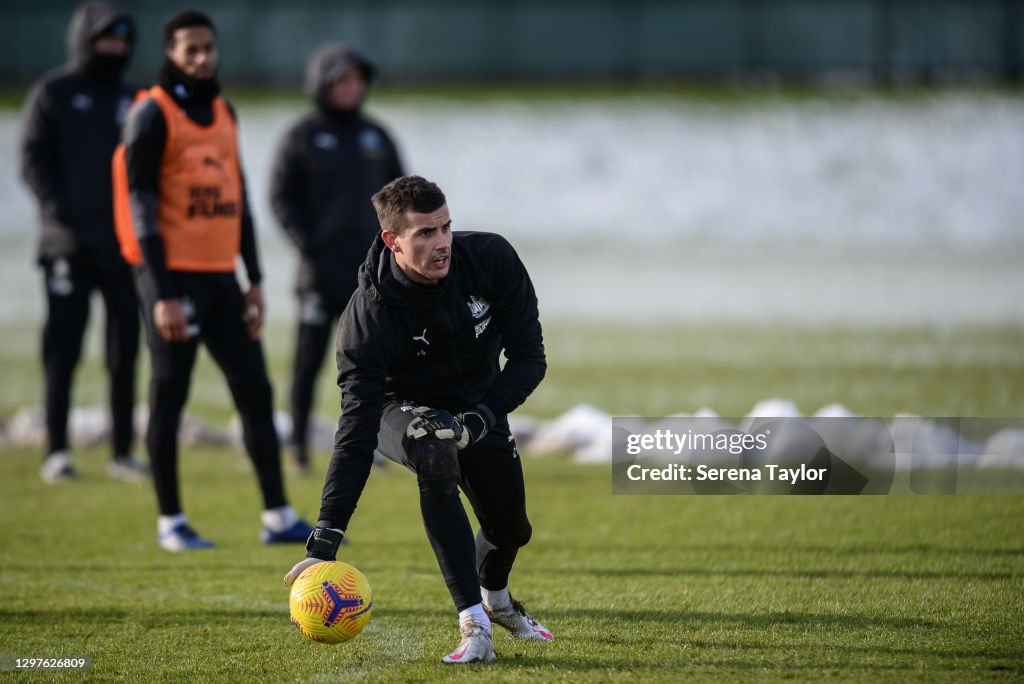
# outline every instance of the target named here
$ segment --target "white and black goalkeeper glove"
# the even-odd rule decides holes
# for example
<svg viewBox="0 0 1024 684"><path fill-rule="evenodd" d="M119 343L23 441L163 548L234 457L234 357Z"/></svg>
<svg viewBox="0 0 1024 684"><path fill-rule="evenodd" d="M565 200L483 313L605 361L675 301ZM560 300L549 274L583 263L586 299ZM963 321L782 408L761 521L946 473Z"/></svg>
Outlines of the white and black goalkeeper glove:
<svg viewBox="0 0 1024 684"><path fill-rule="evenodd" d="M475 409L458 414L455 418L463 427L462 439L457 442L457 449L462 449L479 441L488 433L493 421L492 413L482 405L478 405Z"/></svg>
<svg viewBox="0 0 1024 684"><path fill-rule="evenodd" d="M407 427L406 433L410 438L418 440L430 435L438 439L454 441L456 446L460 450L477 442L486 435L493 421L489 419L492 414L486 407L480 405L473 410L464 412L455 416L444 410L421 406L411 409L415 417Z"/></svg>
<svg viewBox="0 0 1024 684"><path fill-rule="evenodd" d="M293 567L284 577L284 586L291 586L303 571L309 567L319 562L336 560L337 551L342 542L344 535L341 530L323 527L315 527L306 542L307 558L297 563Z"/></svg>
<svg viewBox="0 0 1024 684"><path fill-rule="evenodd" d="M436 409L424 406L419 406L412 409L414 417L407 427L406 432L407 436L415 440L419 440L430 435L441 440L452 440L458 443L463 437L463 426L451 413L442 409Z"/></svg>

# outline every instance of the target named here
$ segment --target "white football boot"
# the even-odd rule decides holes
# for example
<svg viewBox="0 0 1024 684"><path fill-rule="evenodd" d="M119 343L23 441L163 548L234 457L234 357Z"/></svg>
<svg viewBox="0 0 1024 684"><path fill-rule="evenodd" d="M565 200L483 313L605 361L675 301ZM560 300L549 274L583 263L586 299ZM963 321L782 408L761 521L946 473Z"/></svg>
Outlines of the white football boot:
<svg viewBox="0 0 1024 684"><path fill-rule="evenodd" d="M66 450L60 450L50 453L44 461L40 469L40 476L43 481L50 484L72 480L78 477L74 466L70 452Z"/></svg>
<svg viewBox="0 0 1024 684"><path fill-rule="evenodd" d="M139 482L147 480L150 476L150 472L148 467L135 453L128 453L130 454L117 456L107 463L107 474L111 478L128 482Z"/></svg>
<svg viewBox="0 0 1024 684"><path fill-rule="evenodd" d="M553 641L553 634L526 612L522 604L509 596L510 602L506 607L494 609L484 605L485 610L489 616L493 624L497 624L508 631L510 638L519 639L530 639L546 641Z"/></svg>
<svg viewBox="0 0 1024 684"><path fill-rule="evenodd" d="M494 651L492 637L489 629L475 623L469 622L460 628L462 639L455 650L442 658L441 662L445 664L463 664L483 662L492 662L496 660L496 655Z"/></svg>

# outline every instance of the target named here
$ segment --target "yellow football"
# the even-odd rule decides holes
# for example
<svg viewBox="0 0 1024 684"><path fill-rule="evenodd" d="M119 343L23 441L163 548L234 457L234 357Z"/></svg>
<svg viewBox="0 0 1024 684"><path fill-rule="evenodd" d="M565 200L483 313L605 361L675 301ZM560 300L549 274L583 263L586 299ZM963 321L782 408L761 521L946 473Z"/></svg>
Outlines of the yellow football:
<svg viewBox="0 0 1024 684"><path fill-rule="evenodd" d="M336 561L324 561L306 568L292 585L289 601L291 621L303 635L316 642L334 644L350 640L361 632L371 617L373 602L372 590L364 575L357 569L345 563Z"/></svg>

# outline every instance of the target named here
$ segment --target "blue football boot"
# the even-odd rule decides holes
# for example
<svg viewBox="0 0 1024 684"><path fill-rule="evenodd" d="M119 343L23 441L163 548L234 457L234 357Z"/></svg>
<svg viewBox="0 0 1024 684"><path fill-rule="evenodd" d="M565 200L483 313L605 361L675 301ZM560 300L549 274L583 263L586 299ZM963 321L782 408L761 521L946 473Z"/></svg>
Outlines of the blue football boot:
<svg viewBox="0 0 1024 684"><path fill-rule="evenodd" d="M292 543L305 543L313 531L314 528L302 519L298 519L291 526L280 532L274 532L264 526L261 533L261 541L265 544Z"/></svg>
<svg viewBox="0 0 1024 684"><path fill-rule="evenodd" d="M202 549L215 548L215 544L211 541L202 537L185 522L179 524L166 533L158 535L157 541L160 546L168 551L179 552Z"/></svg>

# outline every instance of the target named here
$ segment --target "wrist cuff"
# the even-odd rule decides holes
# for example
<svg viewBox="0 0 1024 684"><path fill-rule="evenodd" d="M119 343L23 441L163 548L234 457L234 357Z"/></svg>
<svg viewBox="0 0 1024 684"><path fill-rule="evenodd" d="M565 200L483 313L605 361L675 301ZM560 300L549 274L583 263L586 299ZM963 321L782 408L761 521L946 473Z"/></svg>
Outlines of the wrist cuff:
<svg viewBox="0 0 1024 684"><path fill-rule="evenodd" d="M496 422L496 418L493 412L486 405L482 404L477 404L474 410L482 416L488 429L492 428Z"/></svg>
<svg viewBox="0 0 1024 684"><path fill-rule="evenodd" d="M322 527L316 527L310 535L306 543L307 557L331 561L336 560L337 550L340 545L344 535L340 530Z"/></svg>

